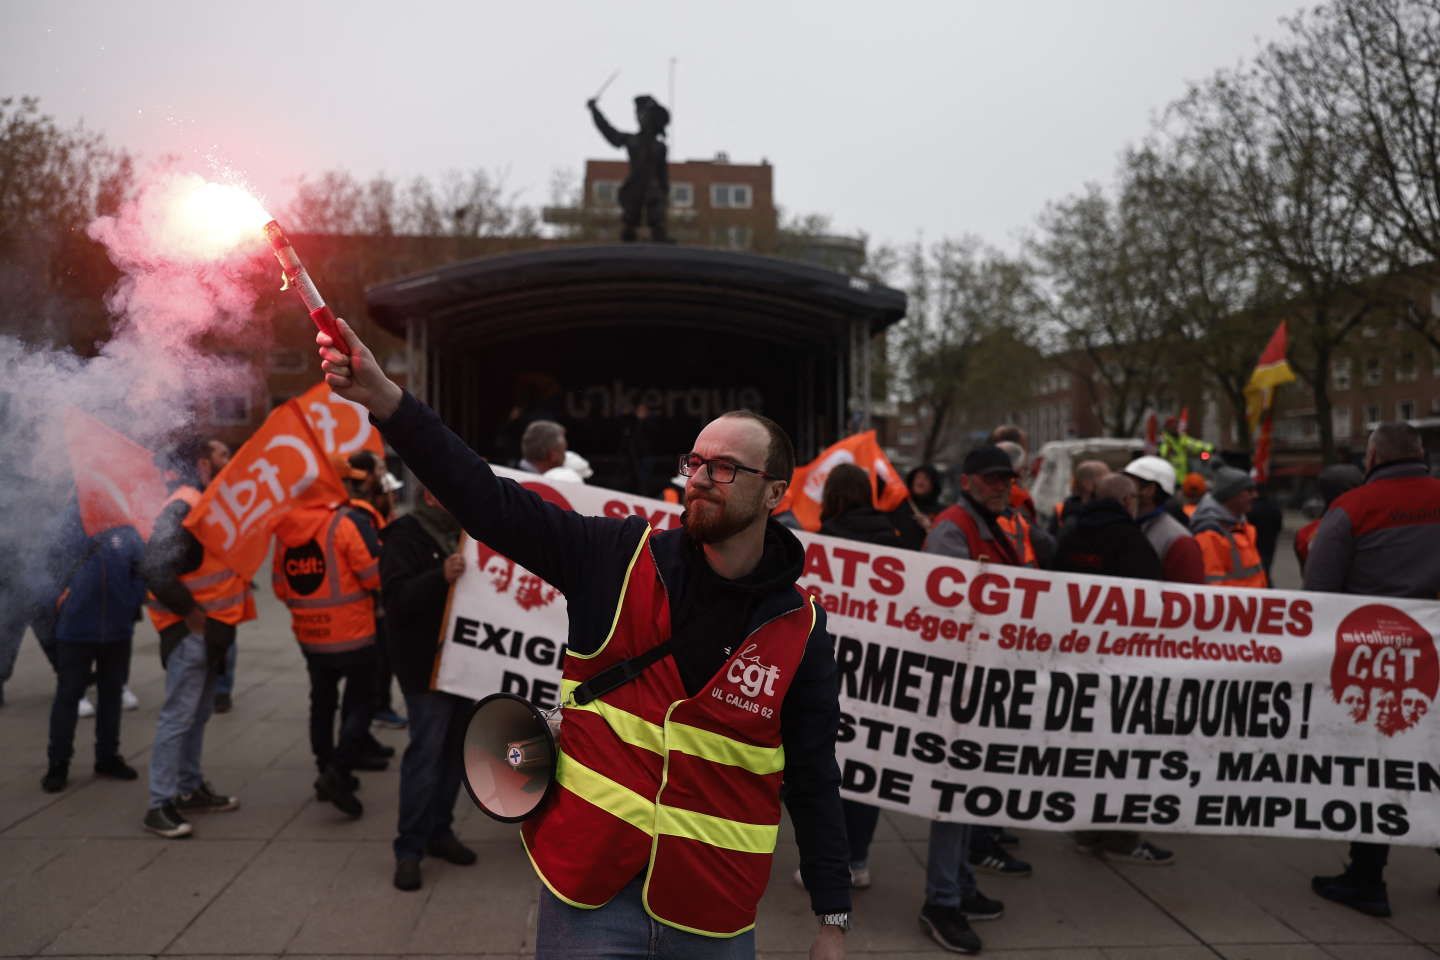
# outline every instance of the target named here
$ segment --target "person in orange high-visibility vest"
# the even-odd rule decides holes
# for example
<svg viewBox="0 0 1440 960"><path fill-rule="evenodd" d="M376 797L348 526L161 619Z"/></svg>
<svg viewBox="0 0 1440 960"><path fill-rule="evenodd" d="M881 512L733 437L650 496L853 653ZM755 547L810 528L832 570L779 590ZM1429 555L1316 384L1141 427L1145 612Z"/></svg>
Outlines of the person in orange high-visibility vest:
<svg viewBox="0 0 1440 960"><path fill-rule="evenodd" d="M753 957L758 904L770 878L781 822L782 784L818 929L809 954L811 960L842 960L851 882L835 745L840 723L838 670L822 607L796 584L805 564L805 547L772 517L795 471L794 449L782 426L752 411L734 410L706 424L677 465L687 479L685 519L678 528L654 531L644 518L587 516L559 507L510 480L502 479L431 411L392 381L347 324L339 322L348 352L317 336L328 384L343 397L366 406L389 444L468 533L566 595L569 621L558 700L563 718L553 789L521 830L528 856L542 883L534 943L537 960L642 953L660 957ZM618 688L604 683L616 670L636 669L636 657L650 663Z"/></svg>
<svg viewBox="0 0 1440 960"><path fill-rule="evenodd" d="M150 805L143 822L145 829L167 839L188 836L193 830L185 814L229 811L238 808L238 799L216 793L204 779L200 768L204 728L214 708L216 677L224 666L227 651L234 644L237 624L256 616L248 584L199 543L183 525L205 488L229 461L230 450L218 440L192 438L180 442L170 460L172 491L155 523L143 557L142 570L152 595L147 611L160 636L160 658L166 673L165 699L159 712L149 767Z"/></svg>
<svg viewBox="0 0 1440 960"><path fill-rule="evenodd" d="M1258 546L1255 529L1245 518L1257 495L1255 483L1245 471L1226 466L1216 470L1211 491L1203 497L1191 518L1191 529L1204 557L1207 584L1254 588L1269 587Z"/></svg>
<svg viewBox="0 0 1440 960"><path fill-rule="evenodd" d="M319 505L295 509L277 526L272 579L275 595L290 608L294 633L304 656L310 681L310 741L319 776L315 783L316 800L328 801L352 818L359 818L364 808L355 794L351 770L383 768L383 763L372 763L366 757L376 669L377 643L374 591L379 590L379 539L367 513L350 505L334 507ZM341 716L338 745L335 734L337 706ZM340 704L340 683L344 681L344 703Z"/></svg>

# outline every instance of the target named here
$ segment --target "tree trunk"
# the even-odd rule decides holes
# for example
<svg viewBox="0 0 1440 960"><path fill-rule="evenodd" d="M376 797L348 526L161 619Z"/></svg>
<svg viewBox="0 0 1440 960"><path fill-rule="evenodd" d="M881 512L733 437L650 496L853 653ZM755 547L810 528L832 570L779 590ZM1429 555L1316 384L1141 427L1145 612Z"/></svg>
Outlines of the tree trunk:
<svg viewBox="0 0 1440 960"><path fill-rule="evenodd" d="M934 463L940 439L943 434L952 400L942 402L932 402L932 416L922 453L922 463Z"/></svg>
<svg viewBox="0 0 1440 960"><path fill-rule="evenodd" d="M1331 400L1328 393L1330 373L1332 345L1326 340L1315 343L1316 362L1311 385L1321 449L1322 464L1330 464L1335 462L1336 454Z"/></svg>

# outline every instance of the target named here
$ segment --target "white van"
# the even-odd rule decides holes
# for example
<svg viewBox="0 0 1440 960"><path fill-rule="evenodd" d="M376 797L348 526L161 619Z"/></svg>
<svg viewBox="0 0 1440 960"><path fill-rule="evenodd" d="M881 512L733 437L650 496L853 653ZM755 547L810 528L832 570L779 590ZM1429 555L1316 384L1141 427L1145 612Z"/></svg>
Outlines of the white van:
<svg viewBox="0 0 1440 960"><path fill-rule="evenodd" d="M1075 465L1086 460L1102 460L1114 470L1118 470L1135 458L1145 453L1145 442L1138 438L1086 438L1046 442L1032 460L1030 468L1033 479L1030 490L1039 517L1046 519L1053 514L1056 504L1061 503L1070 493Z"/></svg>

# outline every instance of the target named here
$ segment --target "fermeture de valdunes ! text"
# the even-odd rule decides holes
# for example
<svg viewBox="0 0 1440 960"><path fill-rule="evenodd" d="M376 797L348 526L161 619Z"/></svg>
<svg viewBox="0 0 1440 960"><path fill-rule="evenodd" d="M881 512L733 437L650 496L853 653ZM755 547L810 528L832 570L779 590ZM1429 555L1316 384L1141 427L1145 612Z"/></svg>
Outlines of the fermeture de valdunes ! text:
<svg viewBox="0 0 1440 960"><path fill-rule="evenodd" d="M1186 750L1112 746L1063 746L998 740L993 731L1040 731L1137 737L1200 736L1222 741L1306 739L1314 685L1252 679L1144 676L974 666L942 655L945 643L990 643L1001 650L1046 654L1265 664L1282 664L1284 638L1303 639L1311 634L1313 605L1302 597L1236 591L1206 593L1072 582L1061 584L1011 568L982 567L977 575L945 563L930 568L922 586L930 607L965 612L965 620L885 599L905 589L903 557L854 547L809 545L802 583L835 619L861 619L941 645L942 656L869 642L835 632L843 705L874 704L927 720L947 720L993 734L984 740L945 737L930 727L841 712L840 743L860 742L873 754L893 754L947 771L930 782L940 814L1064 824L1078 818L1074 791L998 784L1026 779L1158 781L1201 791L1205 778ZM1211 771L1215 782L1336 785L1440 793L1440 766L1353 756L1218 750ZM1409 830L1404 804L1201 792L1188 815L1198 827L1270 827L1282 822L1300 831L1347 833L1357 829L1399 837ZM1121 827L1172 826L1184 816L1182 795L1162 792L1098 793L1084 820ZM841 771L846 790L901 804L910 802L915 773L847 758ZM1071 630L1056 635L1032 625L1039 603L1061 602ZM1190 630L1247 635L1244 641L1206 641ZM951 772L978 774L974 783L955 781Z"/></svg>

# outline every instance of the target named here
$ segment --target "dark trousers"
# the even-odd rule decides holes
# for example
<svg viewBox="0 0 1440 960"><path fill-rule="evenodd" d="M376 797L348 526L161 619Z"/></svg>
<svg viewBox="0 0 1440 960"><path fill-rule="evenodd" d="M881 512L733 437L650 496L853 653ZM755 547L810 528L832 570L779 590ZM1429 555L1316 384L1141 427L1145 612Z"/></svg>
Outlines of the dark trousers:
<svg viewBox="0 0 1440 960"><path fill-rule="evenodd" d="M405 693L409 740L401 764L399 815L394 850L397 859L421 859L428 843L452 833L453 809L461 786L464 725L468 722L472 701L443 692L428 691L416 694Z"/></svg>
<svg viewBox="0 0 1440 960"><path fill-rule="evenodd" d="M376 622L377 647L375 681L373 689L373 712L389 711L392 707L391 692L393 677L393 672L388 654L385 630L385 618L379 617Z"/></svg>
<svg viewBox="0 0 1440 960"><path fill-rule="evenodd" d="M97 763L118 756L122 690L128 679L132 640L103 643L59 642L54 644L57 672L57 688L50 715L48 758L51 765L68 765L73 755L78 705L92 677L97 687L95 726L95 758Z"/></svg>
<svg viewBox="0 0 1440 960"><path fill-rule="evenodd" d="M362 753L369 728L375 668L375 649L373 645L362 650L328 654L305 653L310 683L310 741L318 769L322 771L332 763L347 770ZM337 706L340 713L340 732L337 746L335 730ZM344 683L343 702L339 690L342 679Z"/></svg>
<svg viewBox="0 0 1440 960"><path fill-rule="evenodd" d="M848 800L842 800L845 821L849 846L849 862L852 867L860 867L868 864L868 853L878 823L879 807Z"/></svg>
<svg viewBox="0 0 1440 960"><path fill-rule="evenodd" d="M1377 884L1383 882L1383 874L1388 861L1389 845L1355 841L1350 844L1350 862L1348 870L1360 882Z"/></svg>

